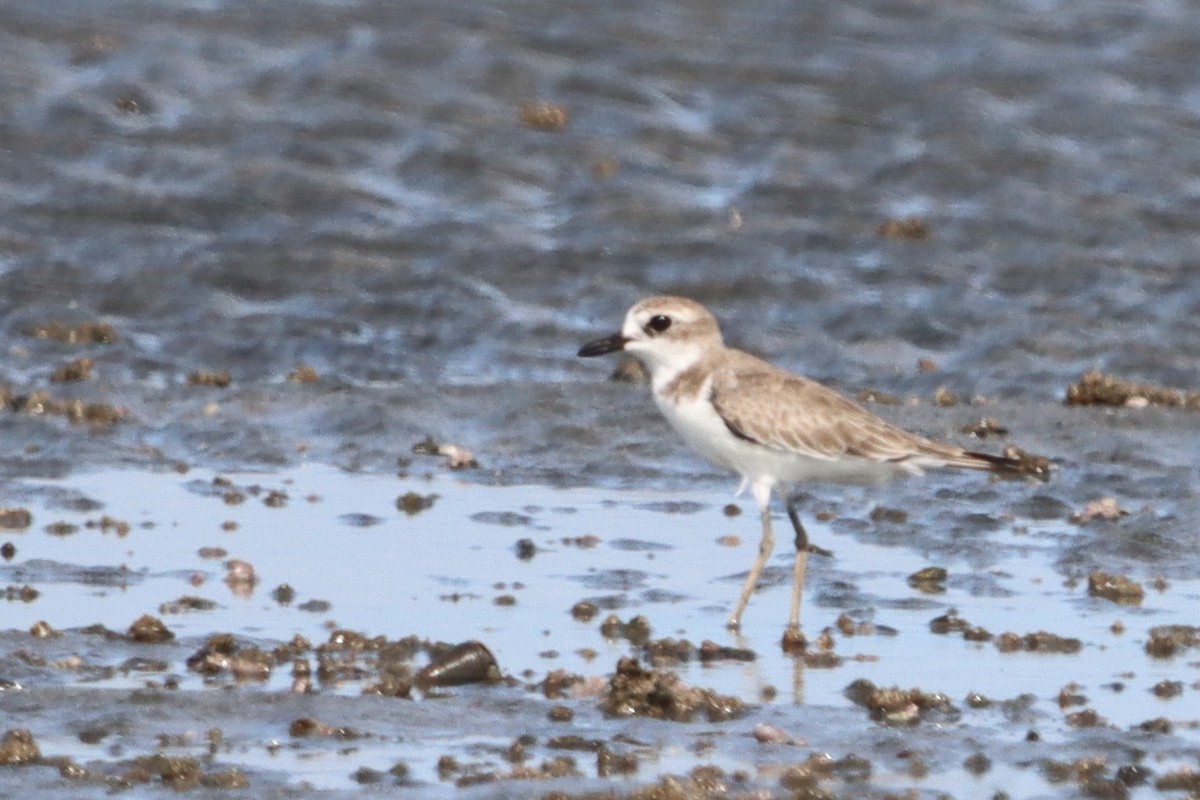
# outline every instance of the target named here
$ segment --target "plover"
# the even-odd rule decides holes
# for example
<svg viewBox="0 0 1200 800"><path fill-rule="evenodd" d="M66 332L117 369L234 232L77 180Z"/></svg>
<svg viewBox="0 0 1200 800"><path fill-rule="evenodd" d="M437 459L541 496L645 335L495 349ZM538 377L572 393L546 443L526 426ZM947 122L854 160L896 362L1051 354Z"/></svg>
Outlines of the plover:
<svg viewBox="0 0 1200 800"><path fill-rule="evenodd" d="M641 361L648 370L657 407L688 445L712 462L740 474L739 494L749 487L760 511L762 535L758 553L726 626L738 629L742 615L775 544L769 511L772 493L779 494L795 531L795 559L788 632L799 637L800 610L809 544L792 492L793 486L810 481L859 484L881 483L894 477L922 474L925 468L948 467L1007 472L1021 472L1019 461L939 443L908 432L884 420L839 393L811 379L781 369L747 353L725 346L716 318L701 304L683 297L665 296L642 299L627 312L620 332L585 344L577 353L583 358L624 351Z"/></svg>

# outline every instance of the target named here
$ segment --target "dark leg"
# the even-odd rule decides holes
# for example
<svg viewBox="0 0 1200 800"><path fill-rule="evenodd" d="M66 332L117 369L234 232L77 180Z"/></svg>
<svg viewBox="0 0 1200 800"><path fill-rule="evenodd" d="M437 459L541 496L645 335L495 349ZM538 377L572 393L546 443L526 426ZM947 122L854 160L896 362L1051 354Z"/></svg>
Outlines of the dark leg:
<svg viewBox="0 0 1200 800"><path fill-rule="evenodd" d="M799 627L801 600L805 578L807 558L810 547L807 534L801 522L796 506L797 502L795 498L788 498L785 502L788 515L795 531L795 543L796 551L794 567L793 584L789 622L789 630L798 633Z"/></svg>

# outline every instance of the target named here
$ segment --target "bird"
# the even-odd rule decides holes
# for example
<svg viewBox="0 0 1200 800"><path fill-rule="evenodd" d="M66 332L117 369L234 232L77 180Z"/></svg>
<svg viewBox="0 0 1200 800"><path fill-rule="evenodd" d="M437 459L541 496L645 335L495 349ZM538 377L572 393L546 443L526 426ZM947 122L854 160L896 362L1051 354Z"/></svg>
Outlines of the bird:
<svg viewBox="0 0 1200 800"><path fill-rule="evenodd" d="M641 362L648 371L654 400L664 417L691 448L714 464L740 475L739 495L749 488L759 510L762 532L757 554L726 625L736 631L775 543L770 510L772 495L779 495L795 533L795 555L789 619L784 638L799 637L801 604L809 550L821 551L810 544L796 505L795 487L806 482L873 485L898 477L921 474L928 468L948 467L1011 474L1028 472L1018 458L988 454L930 440L894 425L822 383L775 366L744 351L726 346L716 317L700 303L680 296L657 296L640 300L629 309L619 332L584 344L576 355L590 358L623 351Z"/></svg>

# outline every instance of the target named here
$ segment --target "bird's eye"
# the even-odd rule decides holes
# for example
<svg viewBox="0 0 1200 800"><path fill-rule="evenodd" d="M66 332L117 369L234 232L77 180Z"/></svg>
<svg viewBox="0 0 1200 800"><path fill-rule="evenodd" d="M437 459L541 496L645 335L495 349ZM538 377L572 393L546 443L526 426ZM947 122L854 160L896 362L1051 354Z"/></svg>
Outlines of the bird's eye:
<svg viewBox="0 0 1200 800"><path fill-rule="evenodd" d="M672 322L671 318L665 315L660 314L653 317L649 320L645 327L648 333L661 333L665 331L671 326Z"/></svg>

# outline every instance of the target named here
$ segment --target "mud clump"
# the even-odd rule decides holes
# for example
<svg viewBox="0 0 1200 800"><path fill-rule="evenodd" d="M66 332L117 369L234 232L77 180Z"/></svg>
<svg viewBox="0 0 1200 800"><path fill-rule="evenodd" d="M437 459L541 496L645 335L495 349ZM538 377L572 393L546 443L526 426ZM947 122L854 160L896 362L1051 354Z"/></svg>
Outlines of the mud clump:
<svg viewBox="0 0 1200 800"><path fill-rule="evenodd" d="M231 633L213 635L204 646L185 661L188 669L207 677L213 677L223 674L228 674L238 682L260 682L269 679L276 660L273 655L253 646L238 644Z"/></svg>
<svg viewBox="0 0 1200 800"><path fill-rule="evenodd" d="M939 594L945 592L945 583L948 578L947 570L940 567L930 566L917 571L908 576L907 581L910 586L925 594Z"/></svg>
<svg viewBox="0 0 1200 800"><path fill-rule="evenodd" d="M751 649L723 646L706 639L698 648L686 639L677 640L669 637L663 639L648 641L641 649L642 657L655 667L681 664L696 659L706 664L722 661L734 661L748 662L756 660L756 655Z"/></svg>
<svg viewBox="0 0 1200 800"><path fill-rule="evenodd" d="M294 383L314 383L320 381L320 377L316 370L310 365L303 363L296 365L288 375L287 380Z"/></svg>
<svg viewBox="0 0 1200 800"><path fill-rule="evenodd" d="M246 788L248 784L244 776L237 769L206 773L200 760L190 757L167 756L159 754L135 758L120 777L123 782L138 784L148 784L157 781L177 791L185 791L201 787L224 789Z"/></svg>
<svg viewBox="0 0 1200 800"><path fill-rule="evenodd" d="M847 686L843 693L850 701L867 709L872 720L890 725L913 725L930 716L935 716L944 721L951 721L959 717L959 711L944 694L927 692L919 689L882 688L865 679L859 679Z"/></svg>
<svg viewBox="0 0 1200 800"><path fill-rule="evenodd" d="M1101 405L1138 408L1152 405L1200 410L1200 391L1184 391L1147 384L1142 384L1105 374L1096 369L1083 374L1077 384L1070 384L1066 391L1065 401L1067 405Z"/></svg>
<svg viewBox="0 0 1200 800"><path fill-rule="evenodd" d="M181 596L180 598L160 604L159 613L165 615L176 615L194 611L207 611L216 608L216 603L209 599L196 596Z"/></svg>
<svg viewBox="0 0 1200 800"><path fill-rule="evenodd" d="M1183 767L1177 770L1164 774L1155 781L1154 786L1158 791L1186 791L1194 793L1200 792L1200 772L1188 767Z"/></svg>
<svg viewBox="0 0 1200 800"><path fill-rule="evenodd" d="M1166 625L1151 628L1145 647L1145 651L1149 656L1157 658L1166 658L1176 655L1180 650L1200 646L1200 627L1189 625Z"/></svg>
<svg viewBox="0 0 1200 800"><path fill-rule="evenodd" d="M437 441L431 435L414 444L411 449L413 454L425 456L438 456L445 457L445 466L455 470L471 468L476 468L480 465L471 451L464 447L455 444Z"/></svg>
<svg viewBox="0 0 1200 800"><path fill-rule="evenodd" d="M398 497L396 501L396 508L409 516L413 516L432 507L438 496L437 494L422 495L416 492L410 491Z"/></svg>
<svg viewBox="0 0 1200 800"><path fill-rule="evenodd" d="M192 372L187 375L187 384L195 386L206 386L218 388L227 388L232 382L231 373L227 370L211 371L213 370L201 370Z"/></svg>
<svg viewBox="0 0 1200 800"><path fill-rule="evenodd" d="M102 322L88 321L72 325L56 320L30 328L25 335L35 338L60 342L67 344L110 344L117 341L117 332L111 324Z"/></svg>
<svg viewBox="0 0 1200 800"><path fill-rule="evenodd" d="M361 738L362 734L355 730L344 726L335 726L310 717L296 718L290 723L288 732L290 736L298 738L312 737L317 738L331 738L345 740L353 740Z"/></svg>
<svg viewBox="0 0 1200 800"><path fill-rule="evenodd" d="M5 388L0 388L0 402L14 413L23 413L35 416L62 416L73 424L87 424L95 431L103 431L126 418L127 410L108 403L100 402L87 403L79 399L58 399L42 389L27 395L14 395Z"/></svg>
<svg viewBox="0 0 1200 800"><path fill-rule="evenodd" d="M1065 715L1065 721L1068 726L1079 729L1099 727L1107 725L1107 721L1093 709L1083 709L1083 710Z"/></svg>
<svg viewBox="0 0 1200 800"><path fill-rule="evenodd" d="M572 617L581 622L589 622L597 616L599 612L599 608L596 604L589 601L582 600L575 603L570 610Z"/></svg>
<svg viewBox="0 0 1200 800"><path fill-rule="evenodd" d="M91 358L78 358L70 361L62 365L52 373L50 378L51 382L73 382L91 380L94 363Z"/></svg>
<svg viewBox="0 0 1200 800"><path fill-rule="evenodd" d="M1040 631L1022 635L1009 632L1001 634L995 640L996 647L1001 653L1024 652L1072 654L1079 652L1082 648L1082 643L1079 639L1071 637L1063 637L1044 631Z"/></svg>
<svg viewBox="0 0 1200 800"><path fill-rule="evenodd" d="M1007 428L998 423L996 419L989 417L985 417L972 424L960 427L960 432L978 439L983 439L993 436L1005 436L1010 432Z"/></svg>
<svg viewBox="0 0 1200 800"><path fill-rule="evenodd" d="M580 674L570 673L563 669L557 669L548 673L540 685L541 691L546 698L551 700L565 698L574 687L584 683L586 679Z"/></svg>
<svg viewBox="0 0 1200 800"><path fill-rule="evenodd" d="M26 508L14 507L12 508L0 508L0 529L13 530L22 530L31 526L32 522L32 514Z"/></svg>
<svg viewBox="0 0 1200 800"><path fill-rule="evenodd" d="M154 644L163 643L174 639L174 635L161 620L147 614L140 617L132 623L127 632L128 639L134 642Z"/></svg>
<svg viewBox="0 0 1200 800"><path fill-rule="evenodd" d="M1121 507L1115 497L1104 497L1088 502L1081 511L1071 514L1067 520L1073 524L1084 525L1095 519L1110 521L1116 520L1130 513Z"/></svg>
<svg viewBox="0 0 1200 800"><path fill-rule="evenodd" d="M521 105L519 112L519 120L521 125L532 130L547 132L560 132L566 129L568 121L568 112L564 106L542 101L537 102L528 102Z"/></svg>
<svg viewBox="0 0 1200 800"><path fill-rule="evenodd" d="M1145 593L1141 584L1124 577L1111 575L1102 571L1097 571L1088 576L1088 592L1089 596L1102 597L1120 605L1138 606L1142 603Z"/></svg>
<svg viewBox="0 0 1200 800"><path fill-rule="evenodd" d="M615 615L610 615L601 623L600 630L601 634L607 639L613 640L618 639L625 639L635 646L643 646L649 641L651 633L651 627L648 620L644 616L636 615L627 622L623 622Z"/></svg>
<svg viewBox="0 0 1200 800"><path fill-rule="evenodd" d="M915 241L928 240L932 238L932 230L926 221L917 217L907 217L905 218L894 218L885 220L879 227L877 231L878 235L885 238Z"/></svg>
<svg viewBox="0 0 1200 800"><path fill-rule="evenodd" d="M718 695L710 690L687 687L675 673L643 669L636 659L627 657L619 660L614 674L602 699L601 708L606 715L617 717L642 716L671 721L689 722L699 713L711 722L725 721L739 717L743 710L742 701L735 697Z"/></svg>
<svg viewBox="0 0 1200 800"><path fill-rule="evenodd" d="M9 766L17 766L38 763L41 759L40 751L36 744L30 731L23 729L8 729L0 740L0 765Z"/></svg>

